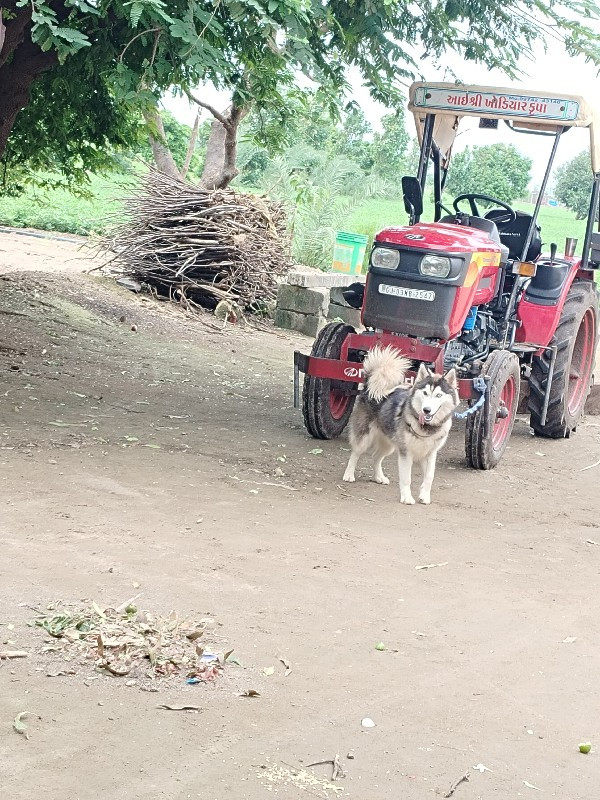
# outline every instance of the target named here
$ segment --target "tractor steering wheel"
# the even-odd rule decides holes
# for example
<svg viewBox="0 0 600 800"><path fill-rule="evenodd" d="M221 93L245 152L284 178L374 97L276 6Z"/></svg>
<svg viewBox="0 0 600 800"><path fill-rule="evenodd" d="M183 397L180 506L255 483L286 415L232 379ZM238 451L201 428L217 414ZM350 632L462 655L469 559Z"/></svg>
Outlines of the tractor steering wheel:
<svg viewBox="0 0 600 800"><path fill-rule="evenodd" d="M489 219L491 213L497 210L493 209L484 215L481 214L476 203L476 199L494 204L498 209L502 209L507 213L499 215L495 215L491 220L496 223L511 223L515 221L517 217L515 210L507 204L496 198L482 194L474 193L466 193L458 196L454 201L453 206L454 210L457 214L461 213L459 207L459 203L465 200L468 201L472 215Z"/></svg>

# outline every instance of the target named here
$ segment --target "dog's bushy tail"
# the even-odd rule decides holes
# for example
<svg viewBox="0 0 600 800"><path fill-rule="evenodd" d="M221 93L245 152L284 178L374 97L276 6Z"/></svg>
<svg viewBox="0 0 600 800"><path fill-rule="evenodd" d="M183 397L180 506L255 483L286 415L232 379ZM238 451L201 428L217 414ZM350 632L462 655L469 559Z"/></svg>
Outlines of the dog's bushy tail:
<svg viewBox="0 0 600 800"><path fill-rule="evenodd" d="M386 397L396 388L403 383L405 373L411 367L411 361L400 354L396 349L391 346L382 347L377 344L366 356L363 366L364 381L367 394L372 401L379 402Z"/></svg>

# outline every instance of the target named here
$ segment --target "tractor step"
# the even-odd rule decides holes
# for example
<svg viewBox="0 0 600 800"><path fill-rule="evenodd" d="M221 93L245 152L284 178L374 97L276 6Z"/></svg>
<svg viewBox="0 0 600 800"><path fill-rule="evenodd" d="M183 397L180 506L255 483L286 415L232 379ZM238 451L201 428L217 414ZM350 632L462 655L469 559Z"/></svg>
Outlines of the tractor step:
<svg viewBox="0 0 600 800"><path fill-rule="evenodd" d="M534 353L538 352L541 348L539 344L523 343L516 343L511 346L511 351L519 354Z"/></svg>

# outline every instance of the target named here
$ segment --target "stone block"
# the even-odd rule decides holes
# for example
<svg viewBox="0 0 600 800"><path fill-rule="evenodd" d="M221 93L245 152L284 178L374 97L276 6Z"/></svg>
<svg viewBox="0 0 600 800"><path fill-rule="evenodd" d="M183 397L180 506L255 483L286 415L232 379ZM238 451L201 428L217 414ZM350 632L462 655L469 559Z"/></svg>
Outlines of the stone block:
<svg viewBox="0 0 600 800"><path fill-rule="evenodd" d="M297 331L311 337L315 338L327 322L324 316L304 314L278 308L275 313L274 323L278 327L289 330Z"/></svg>
<svg viewBox="0 0 600 800"><path fill-rule="evenodd" d="M360 311L349 306L347 304L343 305L335 303L330 303L327 316L329 320L333 320L337 318L342 319L347 324L351 325L357 329L361 327Z"/></svg>
<svg viewBox="0 0 600 800"><path fill-rule="evenodd" d="M304 314L314 314L325 316L329 305L329 289L322 287L309 288L285 284L281 284L278 289L277 300L277 308Z"/></svg>

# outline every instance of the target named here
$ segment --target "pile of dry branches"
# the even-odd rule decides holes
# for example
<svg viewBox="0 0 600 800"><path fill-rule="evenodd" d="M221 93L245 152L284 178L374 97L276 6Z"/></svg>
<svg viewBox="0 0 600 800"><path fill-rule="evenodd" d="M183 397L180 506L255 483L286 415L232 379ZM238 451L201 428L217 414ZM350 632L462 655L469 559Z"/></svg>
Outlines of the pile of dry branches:
<svg viewBox="0 0 600 800"><path fill-rule="evenodd" d="M188 306L200 305L205 308L214 308L220 300L231 300L246 308L275 298L277 287L276 278L286 273L290 266L290 245L285 212L282 206L264 198L237 192L229 189L210 191L175 180L155 171L149 171L140 192L124 200L125 220L111 227L102 245L116 255L117 270L153 288L159 294Z"/></svg>

